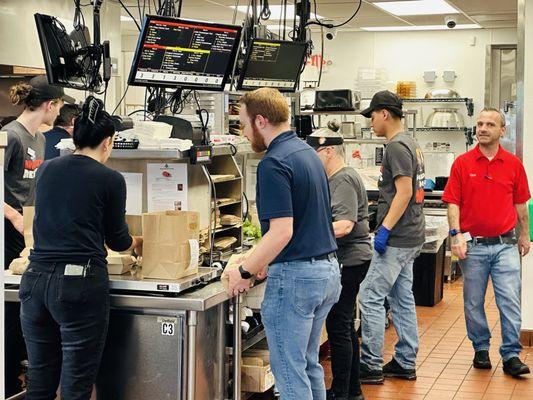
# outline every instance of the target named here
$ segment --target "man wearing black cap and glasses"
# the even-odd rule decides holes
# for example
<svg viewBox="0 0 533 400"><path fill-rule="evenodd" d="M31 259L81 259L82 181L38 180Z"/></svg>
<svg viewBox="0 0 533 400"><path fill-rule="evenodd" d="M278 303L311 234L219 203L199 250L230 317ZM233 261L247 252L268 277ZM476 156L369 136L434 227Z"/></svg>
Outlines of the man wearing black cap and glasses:
<svg viewBox="0 0 533 400"><path fill-rule="evenodd" d="M368 221L368 201L366 191L361 178L354 168L346 166L343 137L329 129L319 129L306 138L308 144L315 149L326 170L330 192L334 231L338 247L337 255L342 265L341 280L342 288L339 300L332 308L326 320L326 325L331 353L331 367L333 378L331 387L327 392L327 400L364 400L359 380L359 340L354 325L354 313L356 300L360 285L364 278L369 267L372 256L372 252Z"/></svg>
<svg viewBox="0 0 533 400"><path fill-rule="evenodd" d="M376 136L386 138L386 145L378 183L379 193L377 222L378 228L374 240L374 254L367 275L361 286L359 300L361 309L362 343L360 378L362 383L379 384L383 383L384 377L396 377L409 380L416 379L415 365L418 348L418 334L415 304L412 291L413 277L413 263L420 251L425 239L425 221L422 209L424 196L424 164L421 149L413 137L406 132L401 120L402 114L402 100L390 91L380 91L373 96L369 108L363 111L362 115L373 120L371 124ZM386 297L391 307L393 322L398 336L393 359L382 368L385 319L383 305Z"/></svg>
<svg viewBox="0 0 533 400"><path fill-rule="evenodd" d="M5 249L4 266L6 270L13 259L17 258L25 246L23 234L23 221L22 212L24 206L30 206L34 205L35 181L35 172L44 161L45 141L43 134L37 130L41 124L52 125L59 113L64 101L74 101L71 97L65 95L63 89L48 84L46 76L38 76L25 83L20 83L11 87L9 95L12 104L24 106L24 110L19 117L2 128L7 134L8 141L5 149L4 168L4 181ZM24 348L19 316L20 310L19 303L6 303L5 316L5 325L6 353L5 362L6 398L21 391L21 386L18 377L20 370L19 364L23 356Z"/></svg>

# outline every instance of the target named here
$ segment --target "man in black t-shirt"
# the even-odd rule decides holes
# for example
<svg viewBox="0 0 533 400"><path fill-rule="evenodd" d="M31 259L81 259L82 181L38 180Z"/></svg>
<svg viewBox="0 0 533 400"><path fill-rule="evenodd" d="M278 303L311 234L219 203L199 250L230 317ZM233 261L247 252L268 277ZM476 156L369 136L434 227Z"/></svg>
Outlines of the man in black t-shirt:
<svg viewBox="0 0 533 400"><path fill-rule="evenodd" d="M372 256L372 252L368 221L368 201L365 188L359 175L354 168L346 166L342 136L328 129L320 129L307 137L307 143L314 147L325 168L330 188L334 232L337 240L339 261L342 265L341 281L342 289L339 301L332 308L326 320L326 325L331 353L332 384L327 396L327 400L364 400L359 380L359 341L354 325L354 313L356 300L360 285L366 275Z"/></svg>
<svg viewBox="0 0 533 400"><path fill-rule="evenodd" d="M378 228L374 240L374 254L366 277L361 286L360 298L362 333L361 371L360 382L378 384L383 383L384 377L396 377L409 380L416 379L416 358L418 350L418 336L416 312L414 298L412 291L413 279L413 262L418 255L425 239L425 220L422 208L424 196L424 165L422 151L412 136L406 133L401 120L402 114L402 102L394 93L383 91L375 94L368 108L361 113L372 120L372 127L377 136L386 138L386 148L384 153L378 185L379 191L377 224ZM393 359L382 368L385 320L383 306L386 297L392 310L393 322L398 336Z"/></svg>

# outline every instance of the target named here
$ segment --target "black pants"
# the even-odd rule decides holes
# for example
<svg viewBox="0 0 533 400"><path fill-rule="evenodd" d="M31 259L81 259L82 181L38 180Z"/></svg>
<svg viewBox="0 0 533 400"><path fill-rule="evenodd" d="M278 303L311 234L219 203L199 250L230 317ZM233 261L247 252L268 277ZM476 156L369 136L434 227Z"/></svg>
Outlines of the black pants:
<svg viewBox="0 0 533 400"><path fill-rule="evenodd" d="M5 303L5 329L4 334L5 356L5 363L4 368L5 374L5 397L10 397L22 391L21 382L18 378L21 372L21 361L25 359L25 347L20 324L20 303ZM24 237L17 231L9 220L5 218L4 222L5 238L4 267L6 270L13 260L18 257L25 246L24 241Z"/></svg>
<svg viewBox="0 0 533 400"><path fill-rule="evenodd" d="M333 378L331 389L337 396L354 396L360 392L359 371L360 354L359 341L354 325L354 315L356 300L361 282L364 280L370 264L370 260L361 265L357 266L343 266L341 279L342 289L338 303L333 306L326 320L326 326L331 353L331 366Z"/></svg>
<svg viewBox="0 0 533 400"><path fill-rule="evenodd" d="M64 275L65 264L41 263L32 262L22 277L19 294L21 302L21 321L29 356L28 389L25 400L54 400L60 382L62 399L75 400L89 400L96 378L105 342L109 317L109 282L106 268L93 266L83 275Z"/></svg>

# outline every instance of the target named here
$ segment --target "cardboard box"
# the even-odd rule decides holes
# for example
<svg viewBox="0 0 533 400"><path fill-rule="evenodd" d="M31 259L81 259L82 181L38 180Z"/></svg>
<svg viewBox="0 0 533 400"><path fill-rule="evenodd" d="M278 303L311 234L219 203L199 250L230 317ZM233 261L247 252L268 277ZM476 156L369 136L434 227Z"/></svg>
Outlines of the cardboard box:
<svg viewBox="0 0 533 400"><path fill-rule="evenodd" d="M241 362L241 383L242 391L249 392L262 393L271 388L274 384L274 377L271 370L269 360L269 354L268 350L251 350L244 353Z"/></svg>
<svg viewBox="0 0 533 400"><path fill-rule="evenodd" d="M143 246L142 269L143 277L157 279L177 279L198 273L199 253L199 213L188 211L166 211L165 212L145 213L142 217Z"/></svg>

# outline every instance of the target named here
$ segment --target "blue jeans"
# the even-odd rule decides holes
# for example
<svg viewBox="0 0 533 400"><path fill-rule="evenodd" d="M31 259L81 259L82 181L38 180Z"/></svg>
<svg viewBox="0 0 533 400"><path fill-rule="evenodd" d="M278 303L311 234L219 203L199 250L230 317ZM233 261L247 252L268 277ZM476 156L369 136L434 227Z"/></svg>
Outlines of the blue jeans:
<svg viewBox="0 0 533 400"><path fill-rule="evenodd" d="M319 352L321 332L330 309L338 301L341 290L340 269L337 261L333 260L305 261L297 261L273 264L269 267L267 284L261 309L262 319L265 327L270 355L271 368L282 400L326 400L326 393L323 370L319 362Z"/></svg>
<svg viewBox="0 0 533 400"><path fill-rule="evenodd" d="M475 351L489 349L491 335L484 308L485 298L489 275L492 281L495 297L500 316L501 324L502 344L500 348L500 354L504 362L513 357L517 357L522 349L519 338L521 325L521 310L520 306L521 284L520 258L517 246L510 244L484 245L480 244L474 245L468 242L467 259L461 260L461 264L464 282L463 292L464 300L464 311L468 336L472 343Z"/></svg>
<svg viewBox="0 0 533 400"><path fill-rule="evenodd" d="M22 328L27 347L29 360L27 400L54 400L58 386L61 381L61 395L63 399L74 400L89 400L96 377L106 337L109 314L109 285L107 269L101 266L91 266L85 276L64 275L65 263L38 263L32 262L22 277L19 292Z"/></svg>
<svg viewBox="0 0 533 400"><path fill-rule="evenodd" d="M403 368L414 369L419 345L415 303L412 290L413 280L413 262L420 252L421 246L410 248L399 248L389 246L384 254L374 253L367 275L361 286L359 299L362 330L361 363L373 370L381 370L383 363L383 355L385 320L384 302L387 297L391 309L393 322L398 338L395 348L394 358Z"/></svg>

